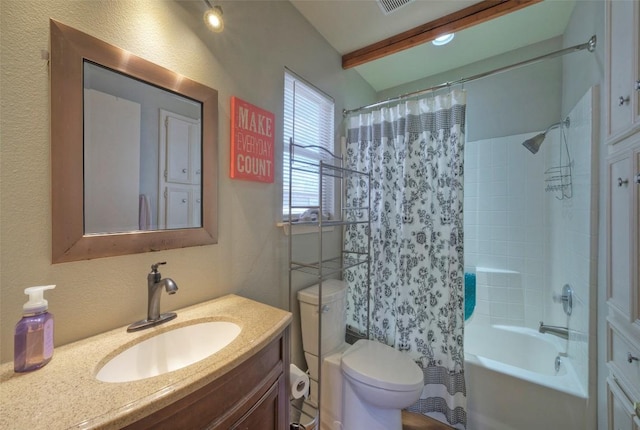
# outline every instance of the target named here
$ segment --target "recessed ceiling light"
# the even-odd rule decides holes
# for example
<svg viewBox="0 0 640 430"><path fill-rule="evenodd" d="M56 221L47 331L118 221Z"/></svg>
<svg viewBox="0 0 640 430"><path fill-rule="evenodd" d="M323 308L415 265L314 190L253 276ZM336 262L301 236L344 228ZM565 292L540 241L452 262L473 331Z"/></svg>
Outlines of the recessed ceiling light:
<svg viewBox="0 0 640 430"><path fill-rule="evenodd" d="M446 44L452 41L454 37L454 33L449 33L451 34L446 34L438 37L432 41L433 44L437 46L441 46Z"/></svg>
<svg viewBox="0 0 640 430"><path fill-rule="evenodd" d="M222 16L222 8L217 5L212 7L208 0L204 0L210 8L204 13L204 20L206 24L210 30L217 33L222 32L224 26L224 22Z"/></svg>

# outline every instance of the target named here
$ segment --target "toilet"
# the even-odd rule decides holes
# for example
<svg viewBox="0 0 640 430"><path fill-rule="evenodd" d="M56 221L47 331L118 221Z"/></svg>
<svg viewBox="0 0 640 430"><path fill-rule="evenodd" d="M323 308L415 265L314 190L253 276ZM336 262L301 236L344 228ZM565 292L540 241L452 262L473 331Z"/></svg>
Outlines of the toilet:
<svg viewBox="0 0 640 430"><path fill-rule="evenodd" d="M322 357L318 357L318 320L319 286L315 285L301 290L297 294L300 307L303 347L311 382L309 404L317 407L318 389L318 365L322 364L322 378L320 414L321 430L402 430L401 410L417 401L423 389L423 373L417 364L405 354L379 342L363 339L351 345L345 343L346 319L346 285L340 280L327 280L322 283Z"/></svg>

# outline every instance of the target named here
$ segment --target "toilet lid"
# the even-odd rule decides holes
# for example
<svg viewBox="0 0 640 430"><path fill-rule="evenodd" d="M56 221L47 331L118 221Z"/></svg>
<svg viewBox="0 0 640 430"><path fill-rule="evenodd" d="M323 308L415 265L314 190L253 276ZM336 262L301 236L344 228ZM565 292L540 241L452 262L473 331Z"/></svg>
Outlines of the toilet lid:
<svg viewBox="0 0 640 430"><path fill-rule="evenodd" d="M359 340L343 354L341 367L345 374L354 379L366 384L383 389L397 391L413 391L424 387L422 370L409 356L381 343L369 340Z"/></svg>

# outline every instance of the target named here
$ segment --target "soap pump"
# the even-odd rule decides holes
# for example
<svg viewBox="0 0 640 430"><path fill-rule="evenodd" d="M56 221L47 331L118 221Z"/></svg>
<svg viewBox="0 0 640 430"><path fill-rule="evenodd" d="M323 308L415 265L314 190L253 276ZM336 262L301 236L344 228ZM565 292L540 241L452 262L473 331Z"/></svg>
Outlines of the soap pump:
<svg viewBox="0 0 640 430"><path fill-rule="evenodd" d="M23 318L16 324L14 338L14 372L27 372L41 368L49 362L53 355L54 343L53 339L54 323L53 315L48 312L48 303L43 296L45 290L54 289L55 285L28 287L23 292L29 296L28 302L23 305Z"/></svg>

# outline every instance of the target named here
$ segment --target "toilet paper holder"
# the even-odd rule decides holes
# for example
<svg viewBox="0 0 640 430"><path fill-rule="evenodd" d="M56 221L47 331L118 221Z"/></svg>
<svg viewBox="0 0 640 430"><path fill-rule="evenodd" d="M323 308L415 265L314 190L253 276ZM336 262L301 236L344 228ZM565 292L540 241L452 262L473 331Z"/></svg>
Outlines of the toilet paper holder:
<svg viewBox="0 0 640 430"><path fill-rule="evenodd" d="M290 394L294 399L298 399L302 397L308 398L309 392L310 383L308 374L300 369L291 362L289 371L290 373Z"/></svg>

